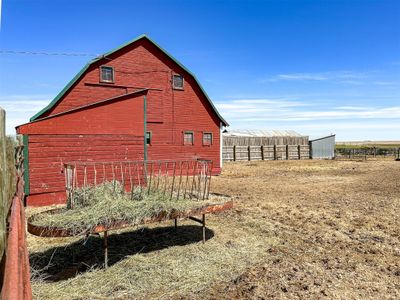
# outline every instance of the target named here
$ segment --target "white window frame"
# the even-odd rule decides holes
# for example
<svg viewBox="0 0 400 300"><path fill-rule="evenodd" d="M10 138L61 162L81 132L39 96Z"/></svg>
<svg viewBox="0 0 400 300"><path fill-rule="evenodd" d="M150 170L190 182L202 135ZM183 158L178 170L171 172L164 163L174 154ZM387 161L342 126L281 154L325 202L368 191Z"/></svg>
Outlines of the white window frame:
<svg viewBox="0 0 400 300"><path fill-rule="evenodd" d="M114 68L110 66L106 66L107 65L103 66L100 66L100 82L107 83L114 83L115 81L115 75ZM104 80L103 77L103 69L107 69L105 68L110 69L111 69L112 73L112 80Z"/></svg>

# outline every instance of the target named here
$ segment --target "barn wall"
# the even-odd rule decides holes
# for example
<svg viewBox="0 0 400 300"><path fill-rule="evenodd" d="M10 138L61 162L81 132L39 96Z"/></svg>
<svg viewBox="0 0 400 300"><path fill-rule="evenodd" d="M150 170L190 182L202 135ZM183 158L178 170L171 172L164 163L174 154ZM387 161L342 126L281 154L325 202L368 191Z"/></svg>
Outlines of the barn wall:
<svg viewBox="0 0 400 300"><path fill-rule="evenodd" d="M152 132L152 144L148 149L148 159L166 159L203 158L213 160L215 168L214 173L219 172L220 158L220 141L219 120L208 101L200 90L194 79L149 41L144 38L113 54L109 55L107 60L101 60L90 67L87 72L64 97L47 115L51 115L110 97L130 92L142 87L162 89L161 91L151 90L147 96L147 129ZM99 69L101 65L113 66L115 74L115 83L99 85ZM171 80L173 73L184 74L184 90L173 90ZM183 146L183 133L186 129L195 132L195 146ZM202 132L212 132L214 144L210 147L202 145Z"/></svg>
<svg viewBox="0 0 400 300"><path fill-rule="evenodd" d="M30 205L44 205L65 202L65 180L62 172L64 163L76 161L106 161L129 160L142 160L144 155L144 108L143 95L130 95L119 100L100 104L24 125L18 128L18 133L29 137L28 148L28 171L29 177L27 181L29 196L26 202Z"/></svg>
<svg viewBox="0 0 400 300"><path fill-rule="evenodd" d="M127 134L144 135L144 120L143 95L130 95L117 101L104 103L50 118L20 126L17 131L20 134L117 134L122 133Z"/></svg>
<svg viewBox="0 0 400 300"><path fill-rule="evenodd" d="M112 134L90 135L85 134L51 135L44 134L42 135L29 135L29 172L30 178L29 183L30 195L28 198L28 205L41 205L65 201L65 180L63 172L63 164L68 162L89 161L99 161L142 160L144 151L143 136L137 136L129 134Z"/></svg>

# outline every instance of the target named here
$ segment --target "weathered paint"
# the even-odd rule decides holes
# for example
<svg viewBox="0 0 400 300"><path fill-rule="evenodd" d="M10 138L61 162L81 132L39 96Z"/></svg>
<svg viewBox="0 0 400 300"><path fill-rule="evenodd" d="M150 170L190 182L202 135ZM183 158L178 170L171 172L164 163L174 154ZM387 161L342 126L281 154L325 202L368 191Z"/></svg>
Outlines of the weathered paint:
<svg viewBox="0 0 400 300"><path fill-rule="evenodd" d="M65 180L63 172L63 164L67 162L90 161L107 161L138 160L143 159L143 136L139 136L130 134L81 134L77 135L71 134L66 135L31 135L29 145L30 158L29 162L30 176L30 195L27 200L28 205L42 205L54 203L64 203L66 198L65 189Z"/></svg>
<svg viewBox="0 0 400 300"><path fill-rule="evenodd" d="M157 223L168 220L187 218L191 216L197 215L201 215L213 213L220 213L233 208L234 204L233 200L224 203L218 204L211 204L198 209L194 209L190 211L186 212L174 212L170 214L161 213L154 217L143 219L140 225L153 223ZM34 235L42 237L67 237L76 236L76 233L70 230L57 227L53 227L34 225L32 222L37 215L33 215L28 220L28 232ZM90 231L84 232L81 235L85 235L90 232L92 234L97 233L101 233L107 231L120 229L128 227L137 226L125 221L119 221L108 227L103 225L98 225L90 229ZM54 209L49 212L56 213L61 210L59 209ZM47 211L43 213L50 213Z"/></svg>
<svg viewBox="0 0 400 300"><path fill-rule="evenodd" d="M228 123L224 120L215 107L200 83L194 75L182 64L158 44L145 35L140 35L140 36L94 59L85 65L74 77L54 99L43 109L32 117L29 121L33 121L40 118L54 107L74 85L89 68L89 67L98 62L107 59L112 55L127 47L132 46L137 43L146 40L154 46L172 61L189 75L194 80L209 103L213 109L215 114L217 115L225 126L228 126Z"/></svg>
<svg viewBox="0 0 400 300"><path fill-rule="evenodd" d="M32 299L30 276L29 256L26 240L26 226L25 211L20 198L16 196L13 198L10 218L9 233L7 243L6 256L3 285L1 293L1 299L7 300L10 299L23 299L27 300Z"/></svg>
<svg viewBox="0 0 400 300"><path fill-rule="evenodd" d="M86 148L91 146L94 141L90 139L86 141L85 147L75 146L74 151L66 151L67 144L56 144L52 141L59 141L56 136L67 135L77 139L80 134L86 137L90 135L132 135L141 137L140 149L135 150L131 147L128 151L137 153L129 156L143 159L146 153L148 160L177 159L192 159L200 158L214 161L213 175L220 173L221 167L220 148L221 144L220 133L220 123L225 124L194 77L150 40L144 37L116 51L107 54L107 58L99 59L89 65L59 97L59 99L47 107L35 121L18 127L18 133L30 135L29 146L30 197L28 203L32 204L40 202L47 203L63 201L65 197L60 177L60 163L77 160L123 159L124 146L114 144L108 148L109 152L102 150L96 153ZM99 82L100 75L99 67L105 64L114 68L115 82L106 84ZM184 75L184 90L173 90L171 81L172 75L177 73ZM194 145L183 145L183 131L194 131ZM214 142L209 146L203 145L202 138L203 132L212 132ZM152 141L150 145L145 145L145 131L152 131ZM44 183L40 181L53 176L58 172L57 183L48 181ZM143 98L143 88L151 88L145 91L146 99L145 104ZM34 140L40 137L44 139L40 143ZM106 143L96 146L107 147Z"/></svg>
<svg viewBox="0 0 400 300"><path fill-rule="evenodd" d="M23 142L24 150L23 148L24 163L23 161L24 169L24 191L25 195L29 195L30 193L30 186L29 167L29 136L27 135L23 135Z"/></svg>

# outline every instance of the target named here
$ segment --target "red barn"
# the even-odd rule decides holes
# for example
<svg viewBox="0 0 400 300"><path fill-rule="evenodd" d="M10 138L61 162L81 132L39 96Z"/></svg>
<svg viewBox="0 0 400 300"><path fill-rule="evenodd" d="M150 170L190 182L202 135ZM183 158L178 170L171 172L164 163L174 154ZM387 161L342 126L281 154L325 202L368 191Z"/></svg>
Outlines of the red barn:
<svg viewBox="0 0 400 300"><path fill-rule="evenodd" d="M153 41L143 35L89 62L67 85L48 106L31 118L30 122L17 127L17 133L22 134L25 146L25 176L27 201L28 205L41 205L65 202L65 185L62 170L63 163L75 161L98 161L188 159L200 158L213 161L213 174L219 174L221 170L221 128L228 125L217 111L210 99L193 74Z"/></svg>

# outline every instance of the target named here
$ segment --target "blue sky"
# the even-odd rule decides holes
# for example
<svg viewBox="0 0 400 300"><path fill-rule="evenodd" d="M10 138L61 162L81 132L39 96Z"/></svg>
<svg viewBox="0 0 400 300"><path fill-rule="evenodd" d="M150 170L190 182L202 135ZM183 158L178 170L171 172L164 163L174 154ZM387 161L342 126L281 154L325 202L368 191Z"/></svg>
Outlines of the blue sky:
<svg viewBox="0 0 400 300"><path fill-rule="evenodd" d="M84 53L90 56L32 55L0 54L0 104L8 113L8 134L14 133L13 127L26 121L49 102L81 68L94 55L103 53L145 32L192 71L197 77L222 114L235 129L290 129L314 137L335 133L338 140L400 140L400 1L327 1L188 1L150 1L40 0L20 1L2 0L0 50L66 53Z"/></svg>

